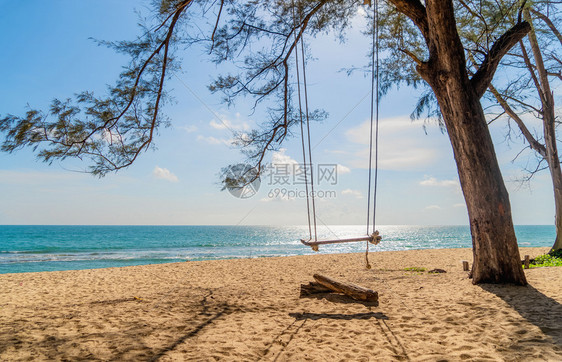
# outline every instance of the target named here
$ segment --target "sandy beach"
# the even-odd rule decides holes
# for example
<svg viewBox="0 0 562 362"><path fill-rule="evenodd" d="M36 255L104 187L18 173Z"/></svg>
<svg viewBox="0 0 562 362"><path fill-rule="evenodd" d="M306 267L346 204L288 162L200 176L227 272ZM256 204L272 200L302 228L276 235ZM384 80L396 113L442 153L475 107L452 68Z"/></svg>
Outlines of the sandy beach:
<svg viewBox="0 0 562 362"><path fill-rule="evenodd" d="M530 286L524 287L489 285L473 286L462 269L461 260L471 260L472 251L468 249L387 252L371 252L370 257L373 269L364 269L364 254L322 254L308 256L192 262L91 270L0 275L0 360L120 360L143 361L211 360L280 361L323 360L383 361L394 360L434 361L481 360L562 360L562 268L541 268L525 270ZM378 291L381 304L377 307L366 305L336 294L322 294L307 298L299 298L300 284L311 282L313 273L320 273L342 281L351 282ZM548 250L544 248L522 248L520 254L538 255ZM445 269L447 273L431 274L426 272L435 268ZM427 271L412 271L405 268L425 268Z"/></svg>

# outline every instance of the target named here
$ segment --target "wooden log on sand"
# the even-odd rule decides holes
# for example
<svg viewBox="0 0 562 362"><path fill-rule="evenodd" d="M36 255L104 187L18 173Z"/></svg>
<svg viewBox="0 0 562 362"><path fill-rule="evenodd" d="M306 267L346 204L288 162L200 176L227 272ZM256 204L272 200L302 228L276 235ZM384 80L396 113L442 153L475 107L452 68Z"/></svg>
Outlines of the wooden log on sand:
<svg viewBox="0 0 562 362"><path fill-rule="evenodd" d="M356 300L361 301L370 302L374 302L378 303L378 292L369 289L350 283L340 282L332 279L328 277L317 274L314 274L313 277L318 283L331 290L340 293L342 293Z"/></svg>
<svg viewBox="0 0 562 362"><path fill-rule="evenodd" d="M316 282L310 282L307 284L301 284L300 295L301 298L316 294L329 293L334 291Z"/></svg>

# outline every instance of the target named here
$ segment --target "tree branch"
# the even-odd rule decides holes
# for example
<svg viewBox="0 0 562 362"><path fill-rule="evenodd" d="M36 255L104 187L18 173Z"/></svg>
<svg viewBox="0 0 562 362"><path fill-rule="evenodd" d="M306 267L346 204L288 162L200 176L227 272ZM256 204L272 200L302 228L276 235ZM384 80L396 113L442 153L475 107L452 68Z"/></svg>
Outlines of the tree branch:
<svg viewBox="0 0 562 362"><path fill-rule="evenodd" d="M397 9L400 12L409 17L420 30L426 41L426 43L429 43L429 28L426 10L423 4L418 0L389 0Z"/></svg>
<svg viewBox="0 0 562 362"><path fill-rule="evenodd" d="M211 48L210 52L212 52L214 47L215 41L215 35L218 28L219 23L224 5L224 0L221 0L219 11L217 16L216 19L215 25L212 32L211 37Z"/></svg>
<svg viewBox="0 0 562 362"><path fill-rule="evenodd" d="M539 81L540 87L536 89L542 93L541 100L544 100L542 105L544 110L545 114L549 112L551 107L553 112L554 101L552 95L547 73L541 51L540 50L537 38L534 29L529 34L528 38L535 61L535 65L539 76ZM525 10L524 15L527 21L531 22L532 20L529 12Z"/></svg>
<svg viewBox="0 0 562 362"><path fill-rule="evenodd" d="M541 86L539 81L535 73L535 67L531 62L530 58L523 42L521 40L519 43L521 50L523 59L526 66L529 72L531 78L539 95L542 104L544 104L545 100L543 97L543 93L541 90ZM541 113L540 110L539 113Z"/></svg>
<svg viewBox="0 0 562 362"><path fill-rule="evenodd" d="M560 71L557 73L552 72L548 72L546 73L550 76L552 76L556 77L562 81L562 71Z"/></svg>
<svg viewBox="0 0 562 362"><path fill-rule="evenodd" d="M400 48L398 50L404 53L410 57L416 64L417 66L421 66L423 62L414 54L410 51L406 49Z"/></svg>
<svg viewBox="0 0 562 362"><path fill-rule="evenodd" d="M540 19L547 24L547 25L556 36L558 39L561 45L562 45L562 34L561 34L553 23L547 16L532 8L530 8L530 11Z"/></svg>
<svg viewBox="0 0 562 362"><path fill-rule="evenodd" d="M487 87L505 111L515 122L518 126L524 136L529 143L530 147L538 153L543 157L546 157L546 149L544 145L537 141L535 137L533 136L517 113L513 110L506 100L502 97L498 90L491 84Z"/></svg>
<svg viewBox="0 0 562 362"><path fill-rule="evenodd" d="M475 74L471 79L471 83L478 97L482 97L492 80L498 65L503 56L532 29L528 22L524 21L515 25L500 37L495 43Z"/></svg>

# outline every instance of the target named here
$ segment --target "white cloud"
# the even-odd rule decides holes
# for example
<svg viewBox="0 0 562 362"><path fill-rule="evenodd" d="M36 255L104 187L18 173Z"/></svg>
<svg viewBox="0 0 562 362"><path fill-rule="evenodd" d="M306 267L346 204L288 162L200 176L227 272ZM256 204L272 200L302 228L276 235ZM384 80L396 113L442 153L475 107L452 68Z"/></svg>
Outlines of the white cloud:
<svg viewBox="0 0 562 362"><path fill-rule="evenodd" d="M188 133L192 133L198 130L198 127L194 125L186 125L184 126L178 126L177 128L182 130Z"/></svg>
<svg viewBox="0 0 562 362"><path fill-rule="evenodd" d="M197 141L205 142L206 143L212 145L217 145L221 144L228 145L228 146L232 145L232 139L217 138L212 136L208 136L198 135L197 137Z"/></svg>
<svg viewBox="0 0 562 362"><path fill-rule="evenodd" d="M300 163L294 159L290 156L286 154L287 149L282 148L277 151L273 153L271 159L271 163L274 169L274 170L281 169L285 171L283 172L288 172L289 175L298 174L301 170ZM276 172L275 170L271 172Z"/></svg>
<svg viewBox="0 0 562 362"><path fill-rule="evenodd" d="M456 194L461 194L462 190L458 179L450 179L440 180L434 177L429 176L425 175L423 180L418 183L422 186L427 187L441 188L439 189L444 190L448 190L453 192Z"/></svg>
<svg viewBox="0 0 562 362"><path fill-rule="evenodd" d="M154 177L172 182L177 182L179 181L176 175L175 175L167 169L165 168L160 168L159 166L155 166L155 167L152 173Z"/></svg>
<svg viewBox="0 0 562 362"><path fill-rule="evenodd" d="M227 122L228 122L227 120L221 121L223 122L218 122L214 120L211 120L209 124L212 128L220 130L224 129L228 129L229 127Z"/></svg>
<svg viewBox="0 0 562 362"><path fill-rule="evenodd" d="M423 210L437 210L441 209L441 207L437 205L430 205L424 208L426 209Z"/></svg>
<svg viewBox="0 0 562 362"><path fill-rule="evenodd" d="M303 163L294 159L290 156L286 154L287 150L286 148L282 148L272 154L272 159L271 163L274 165L282 165L286 164L295 165L299 165ZM338 174L345 174L351 172L350 168L341 164L336 164Z"/></svg>
<svg viewBox="0 0 562 362"><path fill-rule="evenodd" d="M458 180L439 180L434 177L425 176L424 180L420 182L420 185L425 186L429 186L448 187L453 187L460 188L460 186Z"/></svg>
<svg viewBox="0 0 562 362"><path fill-rule="evenodd" d="M346 174L351 172L351 169L343 165L339 164L337 164L337 170L338 174Z"/></svg>
<svg viewBox="0 0 562 362"><path fill-rule="evenodd" d="M215 120L211 120L209 124L212 128L219 130L229 129L230 130L242 130L246 131L250 129L250 127L248 123L244 121L238 122L234 122L229 120L229 119L224 118L219 121Z"/></svg>
<svg viewBox="0 0 562 362"><path fill-rule="evenodd" d="M121 137L120 133L113 131L113 132L108 129L104 129L103 134L103 139L107 142L111 144L121 142Z"/></svg>
<svg viewBox="0 0 562 362"><path fill-rule="evenodd" d="M363 196L361 192L357 190L347 189L346 189L341 192L342 195L349 195L354 196L359 199L363 198Z"/></svg>
<svg viewBox="0 0 562 362"><path fill-rule="evenodd" d="M286 153L287 149L283 148L282 148L272 154L272 161L271 161L273 165L283 165L288 164L293 165L297 165L300 163L288 155Z"/></svg>
<svg viewBox="0 0 562 362"><path fill-rule="evenodd" d="M408 170L414 167L418 167L428 165L435 161L439 154L438 149L434 144L423 139L425 135L421 126L419 123L414 123L407 117L395 117L381 120L379 126L379 161L378 165L380 169L397 170ZM361 145L368 146L370 142L370 121L366 121L358 126L350 129L345 132L345 136L353 143ZM368 168L369 148L366 147L352 155L351 166L359 168Z"/></svg>
<svg viewBox="0 0 562 362"><path fill-rule="evenodd" d="M302 166L303 164L294 159L290 156L286 154L287 150L288 149L282 148L272 154L271 161L273 175L283 176L296 176L303 181L302 177L304 177L304 170ZM310 175L310 170L308 170L307 175ZM284 173L283 175L279 175L278 172ZM316 175L317 171L313 173ZM307 180L310 182L310 179Z"/></svg>
<svg viewBox="0 0 562 362"><path fill-rule="evenodd" d="M411 120L407 117L400 117L389 118L380 120L379 127L379 138L382 142L382 137L395 134L403 134L405 130L410 130L417 127L421 130L418 124L413 124ZM352 142L365 145L370 145L370 137L371 128L369 119L359 125L346 131L345 134Z"/></svg>
<svg viewBox="0 0 562 362"><path fill-rule="evenodd" d="M466 204L462 203L457 203L452 206L455 208L462 208L466 207Z"/></svg>
<svg viewBox="0 0 562 362"><path fill-rule="evenodd" d="M250 135L248 133L242 132L244 133L238 133L237 136L241 141L245 142L249 142L251 139Z"/></svg>
<svg viewBox="0 0 562 362"><path fill-rule="evenodd" d="M286 154L287 150L288 149L282 148L277 151L273 153L271 159L271 163L275 171L278 168L284 172L287 172L289 176L294 175L298 175L303 176L304 174L303 163L298 161L294 159L290 156ZM330 172L334 173L333 172L333 168L334 164L323 164L324 166L328 166L330 171L326 174L323 175L322 171L320 171L321 166L315 165L314 173L315 177L329 177ZM351 172L350 168L340 164L337 164L335 174L338 175L346 174ZM310 170L308 170L307 174L310 175ZM318 175L318 171L320 174ZM308 181L310 182L310 178Z"/></svg>

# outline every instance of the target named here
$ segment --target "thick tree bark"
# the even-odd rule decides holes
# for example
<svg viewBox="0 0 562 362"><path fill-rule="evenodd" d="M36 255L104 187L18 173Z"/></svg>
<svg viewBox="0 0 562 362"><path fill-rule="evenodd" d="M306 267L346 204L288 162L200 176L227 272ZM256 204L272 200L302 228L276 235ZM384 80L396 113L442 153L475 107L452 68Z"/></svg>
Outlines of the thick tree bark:
<svg viewBox="0 0 562 362"><path fill-rule="evenodd" d="M408 15L421 30L426 40L429 52L429 60L418 66L418 71L432 88L439 103L452 146L462 189L467 205L473 244L474 259L472 273L473 283L511 283L525 285L526 279L520 263L520 257L512 220L510 204L482 107L480 103L480 98L490 82L501 57L520 39L529 31L528 23L517 24L496 42L484 62L487 66L480 68L471 81L467 72L463 46L459 38L455 21L452 0L426 0L425 15L419 14L419 7L409 6L409 10L417 12L415 17ZM393 4L419 2L418 0L391 0Z"/></svg>
<svg viewBox="0 0 562 362"><path fill-rule="evenodd" d="M460 180L468 211L473 244L473 253L474 259L472 271L473 283L481 282L527 284L520 263L520 257L513 226L509 199L495 154L492 141L480 102L471 87L453 80L448 80L445 89L437 89L436 93L451 142Z"/></svg>
<svg viewBox="0 0 562 362"><path fill-rule="evenodd" d="M538 89L542 105L542 109L543 127L546 152L545 158L549 167L553 184L555 204L555 221L557 236L551 251L562 249L562 171L560 165L560 160L558 155L555 128L554 98L551 90L547 72L534 29L531 29L528 36L536 66L538 73ZM529 10L525 10L524 13L525 18L528 22L532 22ZM529 67L529 72L534 72L533 68Z"/></svg>

